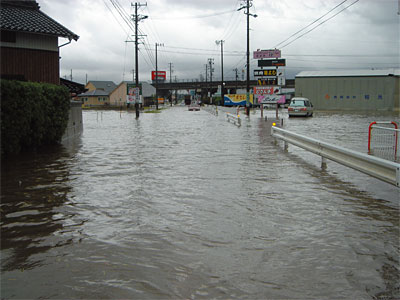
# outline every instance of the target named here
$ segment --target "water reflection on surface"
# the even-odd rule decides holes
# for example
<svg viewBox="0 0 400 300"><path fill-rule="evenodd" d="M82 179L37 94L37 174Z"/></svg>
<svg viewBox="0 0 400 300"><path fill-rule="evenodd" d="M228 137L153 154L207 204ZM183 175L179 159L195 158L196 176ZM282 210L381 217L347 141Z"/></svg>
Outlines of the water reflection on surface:
<svg viewBox="0 0 400 300"><path fill-rule="evenodd" d="M395 187L333 163L328 163L328 170L321 170L319 157L290 146L288 152L270 142L265 121L256 114L244 119L240 129L226 121L221 111L218 117L203 111L190 113L184 108L176 107L157 114L144 114L136 121L134 114L111 111L84 111L84 132L77 147L52 149L35 155L15 158L2 163L1 226L2 298L9 298L224 298L347 298L399 297L399 192ZM284 119L287 129L363 152L369 121L374 118L389 119L394 115L372 116L322 113L311 118Z"/></svg>

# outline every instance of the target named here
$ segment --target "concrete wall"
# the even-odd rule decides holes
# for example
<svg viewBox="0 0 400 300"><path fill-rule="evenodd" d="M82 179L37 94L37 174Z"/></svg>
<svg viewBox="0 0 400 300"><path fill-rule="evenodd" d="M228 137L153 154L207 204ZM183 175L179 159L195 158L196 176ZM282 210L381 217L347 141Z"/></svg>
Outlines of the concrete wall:
<svg viewBox="0 0 400 300"><path fill-rule="evenodd" d="M82 113L82 105L80 101L71 101L68 124L61 141L64 145L64 143L68 143L75 138L80 136L83 130Z"/></svg>
<svg viewBox="0 0 400 300"><path fill-rule="evenodd" d="M360 77L296 77L295 90L295 95L309 98L312 102L315 109L320 110L380 110L395 111L399 110L400 105L399 94L399 84L400 78L395 76Z"/></svg>

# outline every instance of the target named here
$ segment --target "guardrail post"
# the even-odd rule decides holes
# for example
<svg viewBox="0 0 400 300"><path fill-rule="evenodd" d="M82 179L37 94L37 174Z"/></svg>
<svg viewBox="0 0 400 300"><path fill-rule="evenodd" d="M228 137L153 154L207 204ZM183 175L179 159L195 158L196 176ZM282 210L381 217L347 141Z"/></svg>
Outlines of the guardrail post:
<svg viewBox="0 0 400 300"><path fill-rule="evenodd" d="M325 157L321 156L321 167L324 171L327 167L327 162Z"/></svg>
<svg viewBox="0 0 400 300"><path fill-rule="evenodd" d="M288 142L286 141L284 141L284 150L287 151L288 151ZM275 138L275 140L276 140L276 139Z"/></svg>

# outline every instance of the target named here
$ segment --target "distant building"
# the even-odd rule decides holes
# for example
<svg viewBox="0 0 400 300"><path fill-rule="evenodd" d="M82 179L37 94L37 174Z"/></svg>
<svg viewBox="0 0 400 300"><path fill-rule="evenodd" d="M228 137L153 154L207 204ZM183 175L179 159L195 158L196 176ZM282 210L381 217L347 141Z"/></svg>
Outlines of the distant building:
<svg viewBox="0 0 400 300"><path fill-rule="evenodd" d="M88 89L88 91L97 90L102 90L108 93L110 93L118 86L112 81L89 81L86 85L86 89Z"/></svg>
<svg viewBox="0 0 400 300"><path fill-rule="evenodd" d="M78 97L82 102L83 107L97 107L108 106L110 105L109 98L109 93L104 91L105 90L98 90L94 89L96 90L91 90L84 93L78 95Z"/></svg>
<svg viewBox="0 0 400 300"><path fill-rule="evenodd" d="M42 12L38 4L35 0L1 0L0 4L1 56L1 78L28 81L53 83L54 84L60 84L59 57L59 50L58 37L68 38L69 42L73 40L77 41L79 36L69 30Z"/></svg>
<svg viewBox="0 0 400 300"><path fill-rule="evenodd" d="M82 102L84 107L93 107L110 106L110 96L111 92L115 90L117 86L113 81L89 81L86 85L87 92L77 95Z"/></svg>
<svg viewBox="0 0 400 300"><path fill-rule="evenodd" d="M353 110L364 111L375 110L400 111L400 69L387 69L385 70L354 70L332 71L303 71L296 75L295 82L295 95L309 98L312 102L315 109L322 110Z"/></svg>
<svg viewBox="0 0 400 300"><path fill-rule="evenodd" d="M127 88L127 84L134 84L134 82L130 81L124 81L120 83L116 89L110 93L110 105L113 106L126 106ZM141 85L141 91L142 101L144 106L148 106L151 101L153 101L153 97L156 93L156 89L151 85L148 83L143 82L139 84Z"/></svg>
<svg viewBox="0 0 400 300"><path fill-rule="evenodd" d="M118 107L127 105L127 84L133 84L133 81L123 81L118 85L111 81L89 81L85 87L87 90L86 92L78 95L82 102L84 107L92 107L111 106ZM151 84L143 82L144 83L140 83L141 87L141 93L143 104L145 107L152 101L155 94L155 88Z"/></svg>

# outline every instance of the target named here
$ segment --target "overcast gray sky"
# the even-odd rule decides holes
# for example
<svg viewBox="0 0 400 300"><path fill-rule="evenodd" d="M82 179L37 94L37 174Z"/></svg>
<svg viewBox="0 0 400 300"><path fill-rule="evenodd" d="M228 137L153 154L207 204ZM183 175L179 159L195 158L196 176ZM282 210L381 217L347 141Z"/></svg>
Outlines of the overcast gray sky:
<svg viewBox="0 0 400 300"><path fill-rule="evenodd" d="M286 76L291 79L302 70L376 69L400 67L399 42L400 29L399 0L253 0L250 12L259 17L250 19L250 38L251 70L257 68L257 60L252 59L252 52L258 49L271 49L275 47L282 50L282 58L286 58ZM144 35L139 54L139 81L150 81L151 71L155 69L155 43L165 44L158 48L158 69L168 71L169 81L169 63L172 63L173 79L184 80L198 79L205 76L205 68L208 58L214 58L214 69L213 80L221 80L220 49L215 40L224 40L224 79L233 80L235 76L234 68L238 68L240 79L246 63L246 17L243 10L237 11L245 2L238 0L148 0L146 5L140 8L139 13L149 17L139 23L139 31ZM133 23L130 27L117 11L116 7L121 8L123 16L131 16L134 12L134 2L126 0L38 0L41 10L80 36L79 40L61 48L61 76L70 75L72 68L73 80L85 84L87 74L89 80L112 80L117 84L124 80L132 80L132 69L134 69L134 43L125 41L134 39ZM281 43L295 33L327 13L336 6L338 7L321 19L285 42ZM59 44L64 43L65 39L60 39Z"/></svg>

